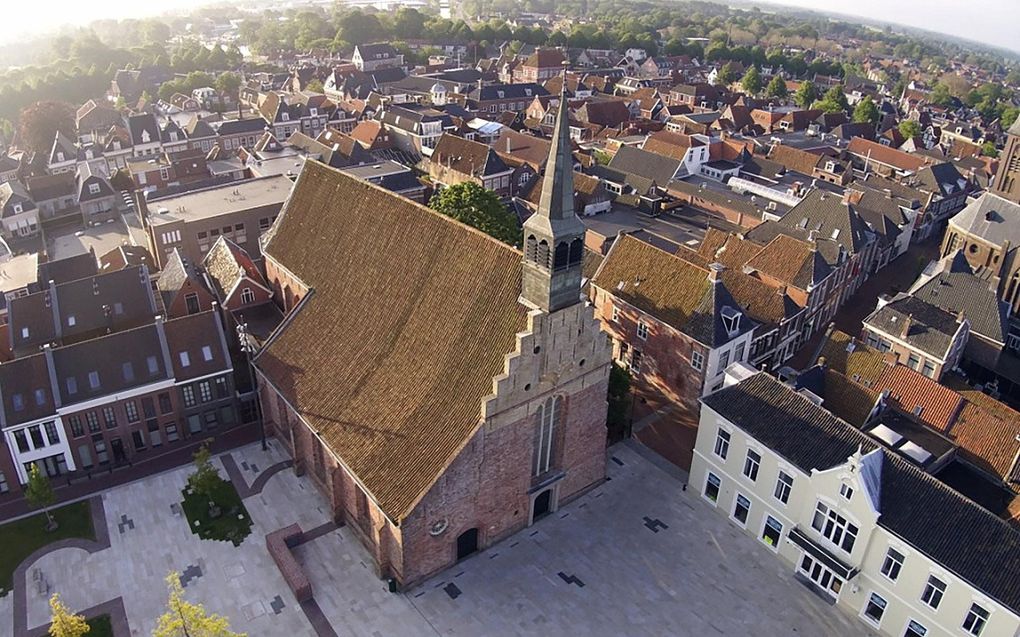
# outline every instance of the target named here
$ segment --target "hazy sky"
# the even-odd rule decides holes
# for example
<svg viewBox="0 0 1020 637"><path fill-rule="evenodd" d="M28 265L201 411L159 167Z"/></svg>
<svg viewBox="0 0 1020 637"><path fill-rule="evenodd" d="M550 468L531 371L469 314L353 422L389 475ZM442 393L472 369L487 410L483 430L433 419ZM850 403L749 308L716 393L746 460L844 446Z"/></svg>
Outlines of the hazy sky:
<svg viewBox="0 0 1020 637"><path fill-rule="evenodd" d="M875 17L881 17L890 21L947 33L1020 51L1020 0L850 0L783 0L777 3ZM158 0L154 2L135 0L94 0L88 3L77 0L7 0L2 3L3 18L0 22L0 41L5 41L24 33L45 30L62 23L83 24L98 18L123 17L137 17L193 5L203 4L202 0ZM770 3L777 0L760 0Z"/></svg>
<svg viewBox="0 0 1020 637"><path fill-rule="evenodd" d="M1020 52L1020 0L784 0L757 0L851 15L859 15L948 34Z"/></svg>

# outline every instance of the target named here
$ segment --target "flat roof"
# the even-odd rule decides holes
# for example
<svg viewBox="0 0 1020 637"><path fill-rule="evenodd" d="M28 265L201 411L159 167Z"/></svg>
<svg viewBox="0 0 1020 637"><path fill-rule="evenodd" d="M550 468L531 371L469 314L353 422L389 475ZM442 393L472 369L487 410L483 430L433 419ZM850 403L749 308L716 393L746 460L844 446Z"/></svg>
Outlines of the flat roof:
<svg viewBox="0 0 1020 637"><path fill-rule="evenodd" d="M411 172L410 168L392 160L385 160L378 162L346 167L340 169L341 171L352 175L362 179L369 179L375 177Z"/></svg>
<svg viewBox="0 0 1020 637"><path fill-rule="evenodd" d="M37 281L38 253L29 253L12 257L0 264L0 292L6 293L24 288Z"/></svg>
<svg viewBox="0 0 1020 637"><path fill-rule="evenodd" d="M282 174L254 179L234 182L224 185L154 200L147 202L150 225L157 226L180 221L186 222L213 217L276 204L282 205L290 193L293 183L289 178Z"/></svg>

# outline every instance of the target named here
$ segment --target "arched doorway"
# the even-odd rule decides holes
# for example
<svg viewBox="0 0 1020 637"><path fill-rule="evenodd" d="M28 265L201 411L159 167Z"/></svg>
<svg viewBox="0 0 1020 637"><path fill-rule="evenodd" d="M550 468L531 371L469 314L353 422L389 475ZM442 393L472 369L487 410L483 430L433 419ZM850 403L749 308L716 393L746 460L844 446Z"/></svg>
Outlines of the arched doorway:
<svg viewBox="0 0 1020 637"><path fill-rule="evenodd" d="M534 500L532 520L534 522L551 512L551 503L552 489L548 489L538 495Z"/></svg>
<svg viewBox="0 0 1020 637"><path fill-rule="evenodd" d="M478 551L478 528L471 528L459 535L456 542L457 550L457 560L463 559Z"/></svg>

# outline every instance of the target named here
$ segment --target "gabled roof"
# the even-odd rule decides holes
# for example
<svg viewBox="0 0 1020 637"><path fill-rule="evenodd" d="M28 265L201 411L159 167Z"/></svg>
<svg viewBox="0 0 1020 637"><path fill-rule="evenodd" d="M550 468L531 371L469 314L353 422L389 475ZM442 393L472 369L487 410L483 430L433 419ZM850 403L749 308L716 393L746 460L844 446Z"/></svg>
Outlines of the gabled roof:
<svg viewBox="0 0 1020 637"><path fill-rule="evenodd" d="M865 223L857 213L855 207L844 197L838 196L821 189L817 189L810 192L796 205L783 216L778 223L784 227L783 233L808 241L831 241L839 245L849 254L855 254L861 251L870 239L870 233Z"/></svg>
<svg viewBox="0 0 1020 637"><path fill-rule="evenodd" d="M128 117L127 126L132 144L136 146L145 143L159 143L161 139L160 130L156 119L153 114L145 113Z"/></svg>
<svg viewBox="0 0 1020 637"><path fill-rule="evenodd" d="M30 177L27 181L27 189L33 200L37 202L45 201L59 197L74 195L77 189L75 173L70 171L49 175L41 175Z"/></svg>
<svg viewBox="0 0 1020 637"><path fill-rule="evenodd" d="M746 262L747 267L767 275L777 280L805 291L819 283L831 273L831 269L810 243L781 234L774 238L759 252Z"/></svg>
<svg viewBox="0 0 1020 637"><path fill-rule="evenodd" d="M64 161L74 161L77 157L77 148L74 143L65 136L58 130L55 135L54 142L51 149L48 161L49 164L55 164ZM63 159L58 159L58 153L62 153Z"/></svg>
<svg viewBox="0 0 1020 637"><path fill-rule="evenodd" d="M701 398L705 405L807 474L843 465L859 449L865 454L878 450L882 457L880 477L880 513L878 524L987 595L1008 607L1015 613L1020 612L1020 532L930 475L891 452L880 447L870 438L764 372L750 378Z"/></svg>
<svg viewBox="0 0 1020 637"><path fill-rule="evenodd" d="M882 306L864 319L865 326L904 341L914 348L934 358L945 359L962 321L955 315L917 298L905 295Z"/></svg>
<svg viewBox="0 0 1020 637"><path fill-rule="evenodd" d="M312 289L255 361L266 378L344 463L386 515L398 522L406 517L478 427L483 399L492 393L492 378L503 372L505 356L514 349L516 334L527 326L524 306L520 305L522 253L482 233L399 196L316 162L307 162L263 252Z"/></svg>
<svg viewBox="0 0 1020 637"><path fill-rule="evenodd" d="M204 288L201 278L196 271L193 264L189 263L176 247L169 257L157 281L157 289L161 298L164 311L168 311L184 285L189 281L200 288Z"/></svg>
<svg viewBox="0 0 1020 637"><path fill-rule="evenodd" d="M999 343L1004 343L1006 333L1008 306L999 300L995 287L989 281L974 274L962 252L957 251L944 269L910 293L915 297L954 315L961 311L970 323L971 332Z"/></svg>
<svg viewBox="0 0 1020 637"><path fill-rule="evenodd" d="M873 386L876 390L887 391L889 404L905 414L911 414L918 420L941 432L946 432L954 420L963 402L962 398L958 393L903 365L897 364L886 367Z"/></svg>
<svg viewBox="0 0 1020 637"><path fill-rule="evenodd" d="M245 250L232 241L221 235L205 257L203 261L203 267L210 280L218 299L223 303L241 280L246 278L264 288L268 289L260 271Z"/></svg>
<svg viewBox="0 0 1020 637"><path fill-rule="evenodd" d="M438 142L429 161L434 164L468 175L481 177L506 172L510 169L490 146L450 134L445 132Z"/></svg>
<svg viewBox="0 0 1020 637"><path fill-rule="evenodd" d="M723 282L711 283L708 270L629 235L623 235L617 239L591 283L711 348L736 337L726 334L720 313L725 305L737 311L742 308L733 298ZM740 320L740 334L754 328L754 323L751 319Z"/></svg>
<svg viewBox="0 0 1020 637"><path fill-rule="evenodd" d="M999 246L1008 241L1012 251L1020 242L1020 206L991 192L984 192L976 199L972 201L949 221L952 225L972 235L979 237Z"/></svg>
<svg viewBox="0 0 1020 637"><path fill-rule="evenodd" d="M853 137L846 148L849 152L863 159L887 165L902 171L916 172L929 163L930 159L923 156L904 152L860 137Z"/></svg>
<svg viewBox="0 0 1020 637"><path fill-rule="evenodd" d="M610 168L620 171L645 177L653 180L659 185L664 187L671 182L683 163L679 160L629 146L622 146L613 157L609 164Z"/></svg>

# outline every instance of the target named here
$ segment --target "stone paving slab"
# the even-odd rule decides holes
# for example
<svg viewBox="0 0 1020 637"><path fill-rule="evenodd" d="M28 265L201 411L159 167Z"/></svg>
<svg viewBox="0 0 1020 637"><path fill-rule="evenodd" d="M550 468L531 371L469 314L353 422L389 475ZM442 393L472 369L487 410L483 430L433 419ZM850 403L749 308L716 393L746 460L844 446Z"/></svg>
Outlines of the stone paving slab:
<svg viewBox="0 0 1020 637"><path fill-rule="evenodd" d="M793 578L792 572L761 544L744 535L669 475L627 445L614 446L608 466L610 481L531 527L403 594L392 594L373 572L368 555L349 529L328 527L327 505L306 477L297 478L289 468L269 477L262 491L244 500L254 522L253 532L238 548L227 542L202 541L188 529L177 505L191 467L184 467L103 493L111 547L93 554L69 547L41 557L36 564L71 608L79 611L122 596L133 637L149 635L166 602L165 575L173 569L187 577L186 596L229 618L233 629L255 637L310 637L318 635L265 549L264 535L294 522L322 533L293 550L312 581L319 619L329 622L336 634L370 637L448 635L715 635L870 635L860 623L823 602ZM261 471L287 459L277 444L263 452L256 442L232 453L243 478L250 486ZM29 593L29 627L49 621L47 600L32 589ZM11 595L0 599L0 636L12 622Z"/></svg>
<svg viewBox="0 0 1020 637"><path fill-rule="evenodd" d="M448 635L531 635L535 634L614 635L872 635L861 624L813 595L767 548L737 530L691 492L681 492L679 482L624 445L616 445L610 453L624 464L608 463L611 481L502 543L464 561L405 595L440 634Z"/></svg>

